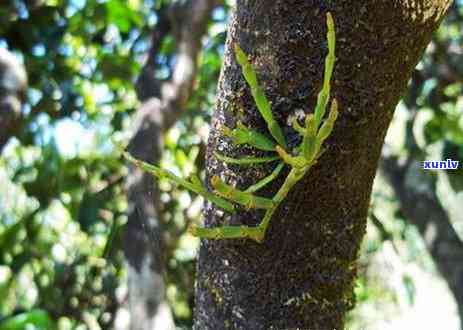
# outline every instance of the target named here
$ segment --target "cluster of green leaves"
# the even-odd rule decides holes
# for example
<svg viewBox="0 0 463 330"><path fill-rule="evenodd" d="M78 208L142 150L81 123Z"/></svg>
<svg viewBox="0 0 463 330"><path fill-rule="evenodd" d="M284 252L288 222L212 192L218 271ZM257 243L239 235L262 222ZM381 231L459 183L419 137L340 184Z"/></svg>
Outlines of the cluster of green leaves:
<svg viewBox="0 0 463 330"><path fill-rule="evenodd" d="M319 94L314 113L306 116L304 127L294 120L292 126L302 137L302 144L290 152L286 151L287 146L283 132L280 126L273 116L270 103L258 82L256 73L249 61L247 55L235 44L235 56L242 69L243 76L250 87L251 92L259 112L265 121L269 132L273 140L241 124L235 129L224 128L225 134L231 137L236 144L248 144L259 150L276 152L275 156L255 158L247 157L235 159L215 153L217 158L227 163L246 165L276 161L280 158L281 162L270 175L251 186L245 192L225 183L217 176L212 177L211 184L214 189L213 193L208 192L197 177L193 176L188 180L180 178L171 172L156 166L148 164L136 159L125 153L126 159L158 178L167 178L189 190L202 196L219 207L231 213L235 211L234 206L230 202L243 206L247 209L266 209L265 215L261 223L255 227L243 226L225 226L213 228L202 228L192 225L189 230L191 234L202 238L217 239L227 239L246 238L262 242L269 224L274 213L293 186L306 174L322 153L321 146L331 133L338 115L337 102L333 100L328 118L322 123L329 100L330 94L330 83L335 61L335 34L333 17L328 12L327 21L328 54L326 58L323 86ZM269 199L255 195L257 191L277 177L282 168L284 163L290 166L291 170L280 188L273 198Z"/></svg>

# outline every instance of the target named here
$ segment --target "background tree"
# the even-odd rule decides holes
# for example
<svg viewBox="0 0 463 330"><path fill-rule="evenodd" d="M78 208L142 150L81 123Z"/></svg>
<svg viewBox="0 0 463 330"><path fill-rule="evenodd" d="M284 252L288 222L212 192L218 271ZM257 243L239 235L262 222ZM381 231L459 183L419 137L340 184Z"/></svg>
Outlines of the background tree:
<svg viewBox="0 0 463 330"><path fill-rule="evenodd" d="M392 187L398 199L401 213L411 224L416 226L437 268L447 283L457 303L461 321L463 318L463 241L458 232L462 217L452 215L453 205L457 205L452 200L452 194L461 192L463 168L453 171L438 173L425 173L420 169L422 161L434 159L450 159L459 160L463 159L463 131L460 124L463 117L463 107L461 103L462 78L463 68L458 59L462 57L453 46L461 42L461 35L441 32L434 36L422 66L413 72L410 91L403 101L408 113L404 143L405 150L400 154L390 148L384 150L381 169ZM444 23L444 29L460 29L462 14L458 4L454 2L449 11L448 17ZM440 201L438 185L446 180L445 201ZM454 225L453 219L460 219L459 224ZM431 230L435 231L435 235L429 235Z"/></svg>
<svg viewBox="0 0 463 330"><path fill-rule="evenodd" d="M24 68L11 53L4 49L0 49L0 127L2 127L2 131L0 134L0 152L10 137L14 135L19 129L19 125L21 121L21 108L24 98L25 91L27 87L27 76Z"/></svg>
<svg viewBox="0 0 463 330"><path fill-rule="evenodd" d="M197 57L202 45L202 38L206 31L208 21L213 8L220 1L212 0L196 0L166 4L159 10L158 23L152 33L151 46L146 63L142 69L136 85L138 98L142 103L135 116L135 133L129 144L129 151L138 158L151 163L158 163L161 159L163 135L171 128L186 109L193 90L194 80L197 74ZM124 240L125 252L129 265L129 287L132 329L175 329L169 306L165 299L165 289L164 276L166 255L163 235L167 230L159 219L162 213L160 206L160 193L148 174L131 165L127 178L128 202L128 222L126 227ZM172 68L168 79L160 79L156 77L158 53L163 41L168 36L172 37L176 48L176 61Z"/></svg>

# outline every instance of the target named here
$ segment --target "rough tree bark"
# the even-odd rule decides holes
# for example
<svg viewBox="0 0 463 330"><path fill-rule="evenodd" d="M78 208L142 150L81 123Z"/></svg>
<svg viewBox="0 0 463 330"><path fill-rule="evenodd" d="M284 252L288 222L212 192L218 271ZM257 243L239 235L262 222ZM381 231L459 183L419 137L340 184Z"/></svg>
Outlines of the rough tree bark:
<svg viewBox="0 0 463 330"><path fill-rule="evenodd" d="M453 295L459 309L461 328L463 330L463 242L459 237L453 226L448 214L441 204L435 192L435 181L427 173L423 173L420 162L410 160L402 164L393 155L383 159L381 163L381 169L397 196L401 210L406 219L416 226L434 262ZM418 180L420 185L415 184Z"/></svg>
<svg viewBox="0 0 463 330"><path fill-rule="evenodd" d="M21 125L21 106L24 99L27 86L27 76L24 68L9 51L0 48L0 155L7 141L18 132Z"/></svg>
<svg viewBox="0 0 463 330"><path fill-rule="evenodd" d="M142 103L135 116L134 123L134 134L129 145L129 152L136 157L151 163L158 163L161 151L163 133L173 125L185 109L187 101L192 92L198 54L201 48L201 39L205 32L210 13L218 0L194 0L174 3L160 12L158 24L152 34L152 42L147 61L143 68L136 85L137 95ZM130 166L126 184L128 197L128 219L124 240L124 250L128 265L129 304L132 330L168 330L175 329L173 318L165 297L165 292L162 232L159 207L159 192L150 175L145 174L137 168ZM162 81L155 78L156 58L162 40L170 32L176 40L177 50L177 60L170 79Z"/></svg>
<svg viewBox="0 0 463 330"><path fill-rule="evenodd" d="M327 53L325 15L328 10L334 15L337 31L337 62L332 83L333 93L340 105L340 116L327 145L327 149L318 163L288 196L275 215L264 242L260 244L249 241L202 241L199 255L195 318L195 329L343 329L345 312L353 306L353 289L358 249L364 233L372 183L376 170L383 140L394 110L419 59L450 3L445 0L432 0L304 1L295 0L249 1L238 0L236 9L231 19L217 101L207 153L207 174L221 176L241 188L255 182L256 178L268 173L268 169L227 166L213 158L214 149L233 156L249 153L249 149L233 147L220 133L220 126L234 127L239 113L245 124L264 131L264 124L257 112L232 51L233 44L238 43L248 53L268 97L272 102L275 116L283 126L289 115L299 110L312 111L322 81L323 59ZM206 226L215 226L226 223L254 225L260 220L261 212L243 212L230 218L208 203L205 209ZM281 180L271 185L262 195L271 196L281 184ZM286 126L286 133L290 138L296 135Z"/></svg>

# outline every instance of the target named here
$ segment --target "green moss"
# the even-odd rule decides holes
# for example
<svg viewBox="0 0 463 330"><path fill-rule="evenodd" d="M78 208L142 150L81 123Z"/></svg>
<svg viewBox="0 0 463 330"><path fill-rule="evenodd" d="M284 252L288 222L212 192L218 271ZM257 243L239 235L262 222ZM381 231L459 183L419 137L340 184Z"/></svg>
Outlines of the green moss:
<svg viewBox="0 0 463 330"><path fill-rule="evenodd" d="M223 302L223 298L219 288L218 288L212 284L208 276L204 281L204 286L211 294L214 300L217 304L217 305L221 305Z"/></svg>

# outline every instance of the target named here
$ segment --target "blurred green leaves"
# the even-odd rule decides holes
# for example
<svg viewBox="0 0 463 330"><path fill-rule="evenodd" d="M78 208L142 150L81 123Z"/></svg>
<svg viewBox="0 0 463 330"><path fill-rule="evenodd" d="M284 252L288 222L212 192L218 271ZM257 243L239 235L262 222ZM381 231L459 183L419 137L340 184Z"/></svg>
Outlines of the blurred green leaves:
<svg viewBox="0 0 463 330"><path fill-rule="evenodd" d="M23 59L30 81L24 124L21 133L13 139L0 158L0 207L0 321L26 319L38 311L42 312L61 329L90 327L96 324L103 328L113 328L119 305L126 297L126 276L121 249L122 234L125 225L127 204L123 179L126 173L115 144L126 144L130 136L130 117L138 105L133 85L144 61L151 39L151 30L159 21L159 9L171 1L109 0L46 0L37 2L19 0L0 4L0 47L7 47ZM166 136L162 163L178 174L203 176L204 145L208 131L207 121L215 98L215 86L219 73L224 39L225 15L210 22L209 35L205 38L195 85L196 91L188 104L189 113ZM166 234L166 255L169 272L169 296L178 325L190 326L195 249L198 242L184 235L187 224L199 216L203 200L164 182L161 186ZM172 33L163 38L156 60L156 78L169 78L175 58L176 45Z"/></svg>
<svg viewBox="0 0 463 330"><path fill-rule="evenodd" d="M19 314L4 321L0 323L0 330L22 330L31 328L38 330L52 330L56 328L46 311L40 310L31 310L31 311Z"/></svg>
<svg viewBox="0 0 463 330"><path fill-rule="evenodd" d="M140 12L140 1L134 1L110 0L105 3L107 25L108 24L115 24L119 30L123 33L127 33L133 27L141 27L143 23L143 18Z"/></svg>

